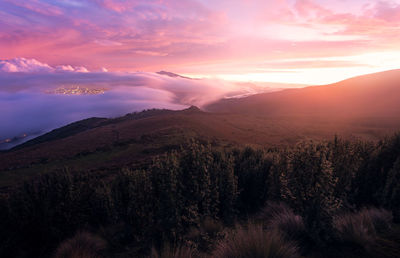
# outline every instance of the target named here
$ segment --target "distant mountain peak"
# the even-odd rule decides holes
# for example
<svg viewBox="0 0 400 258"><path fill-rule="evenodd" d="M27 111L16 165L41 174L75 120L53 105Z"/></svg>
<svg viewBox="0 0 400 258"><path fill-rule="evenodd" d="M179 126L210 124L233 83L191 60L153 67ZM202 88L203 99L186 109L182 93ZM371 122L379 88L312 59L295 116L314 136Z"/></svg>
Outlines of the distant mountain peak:
<svg viewBox="0 0 400 258"><path fill-rule="evenodd" d="M200 109L196 106L193 105L188 108L182 111L200 112L202 112L201 109Z"/></svg>
<svg viewBox="0 0 400 258"><path fill-rule="evenodd" d="M180 75L175 73L164 71L158 71L160 72L155 72L158 74L168 76L174 78L180 78L192 80L196 80L194 79L189 77L183 76Z"/></svg>

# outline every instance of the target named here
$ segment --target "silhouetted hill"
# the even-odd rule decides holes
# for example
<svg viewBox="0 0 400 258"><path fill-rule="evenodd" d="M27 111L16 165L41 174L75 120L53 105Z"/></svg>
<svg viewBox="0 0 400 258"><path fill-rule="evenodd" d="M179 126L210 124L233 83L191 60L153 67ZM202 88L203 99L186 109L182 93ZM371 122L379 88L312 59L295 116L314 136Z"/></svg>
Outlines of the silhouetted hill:
<svg viewBox="0 0 400 258"><path fill-rule="evenodd" d="M237 99L226 99L218 101L207 106L206 110L214 112L223 112L260 115L273 116L312 116L332 119L341 118L392 117L400 119L400 70L393 70L384 72L366 75L353 78L329 85L321 86L314 86L298 89L289 89L277 92L259 94Z"/></svg>
<svg viewBox="0 0 400 258"><path fill-rule="evenodd" d="M63 127L55 129L50 132L35 138L17 146L13 148L14 150L23 148L38 144L55 140L65 138L90 129L94 128L98 126L103 122L107 120L106 118L89 118L79 121L75 122Z"/></svg>

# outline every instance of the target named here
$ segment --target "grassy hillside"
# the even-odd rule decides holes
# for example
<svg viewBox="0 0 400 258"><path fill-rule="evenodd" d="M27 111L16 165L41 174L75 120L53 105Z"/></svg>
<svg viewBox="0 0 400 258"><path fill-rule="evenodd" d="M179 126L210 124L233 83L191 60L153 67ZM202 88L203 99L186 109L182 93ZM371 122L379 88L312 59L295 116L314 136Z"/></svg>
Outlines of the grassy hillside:
<svg viewBox="0 0 400 258"><path fill-rule="evenodd" d="M179 111L161 110L150 110L113 119L96 118L86 119L55 130L6 152L0 152L0 186L5 187L36 174L59 169L68 168L98 171L117 170L125 166L135 165L139 167L149 162L153 156L178 147L184 143L186 139L195 138L221 146L241 146L245 145L262 146L291 146L301 141L314 140L319 141L333 138L335 134L348 138L358 138L370 140L377 140L396 131L400 127L400 123L387 119L376 120L362 119L349 121L335 120L318 120L311 117L288 116L276 117L266 116L205 112L193 107L186 110Z"/></svg>
<svg viewBox="0 0 400 258"><path fill-rule="evenodd" d="M329 85L308 87L300 89L290 89L277 92L252 95L248 97L239 99L226 99L210 104L206 109L213 112L226 112L231 113L254 114L268 116L287 116L314 117L321 120L334 120L338 119L346 121L363 118L372 120L384 118L391 119L398 122L400 119L399 109L400 111L400 70L394 70L379 73L366 75L353 78Z"/></svg>

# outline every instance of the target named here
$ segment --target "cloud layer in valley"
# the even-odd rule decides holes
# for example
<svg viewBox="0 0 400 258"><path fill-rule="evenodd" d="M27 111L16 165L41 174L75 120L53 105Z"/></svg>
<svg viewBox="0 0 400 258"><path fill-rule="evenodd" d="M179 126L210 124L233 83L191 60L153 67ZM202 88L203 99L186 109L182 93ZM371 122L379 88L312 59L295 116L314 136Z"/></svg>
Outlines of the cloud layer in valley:
<svg viewBox="0 0 400 258"><path fill-rule="evenodd" d="M114 117L145 109L154 108L182 109L191 105L202 106L207 103L221 98L244 94L251 94L268 89L249 84L245 86L237 84L214 80L192 80L188 78L174 77L156 73L141 72L131 73L120 73L100 71L92 72L84 67L75 67L68 65L54 67L33 59L18 58L10 60L0 60L0 109L2 113L0 120L0 142L15 137L19 137L25 134L32 137L74 121L90 117Z"/></svg>

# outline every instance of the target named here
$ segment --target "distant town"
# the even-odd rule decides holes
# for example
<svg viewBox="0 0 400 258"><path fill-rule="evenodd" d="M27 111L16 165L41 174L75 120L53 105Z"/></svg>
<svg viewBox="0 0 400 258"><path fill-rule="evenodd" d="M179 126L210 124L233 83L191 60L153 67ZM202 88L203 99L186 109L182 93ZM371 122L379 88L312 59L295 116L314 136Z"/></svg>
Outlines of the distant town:
<svg viewBox="0 0 400 258"><path fill-rule="evenodd" d="M107 89L102 88L98 89L96 88L90 88L78 86L69 86L67 87L60 87L54 90L50 90L46 91L46 93L50 94L54 94L73 95L89 95L104 94Z"/></svg>

